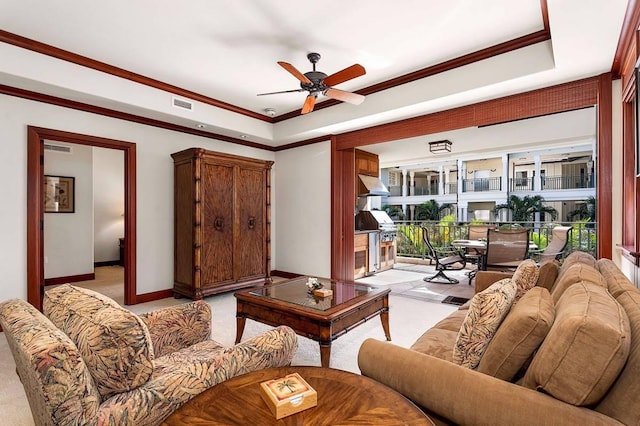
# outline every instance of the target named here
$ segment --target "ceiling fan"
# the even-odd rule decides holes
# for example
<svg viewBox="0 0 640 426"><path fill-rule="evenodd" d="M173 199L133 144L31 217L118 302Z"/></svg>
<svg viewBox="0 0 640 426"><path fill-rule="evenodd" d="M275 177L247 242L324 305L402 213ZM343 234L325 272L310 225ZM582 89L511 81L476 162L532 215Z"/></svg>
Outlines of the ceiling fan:
<svg viewBox="0 0 640 426"><path fill-rule="evenodd" d="M318 95L322 94L330 98L357 105L361 104L366 98L362 95L333 88L333 86L360 76L365 75L366 72L363 66L356 64L328 76L324 73L316 70L316 64L321 58L320 54L311 52L306 56L313 65L313 70L303 74L292 65L286 62L279 61L278 64L300 81L300 89L257 94L260 96L276 94L308 91L309 93L302 107L301 114L306 114L313 111L316 99Z"/></svg>

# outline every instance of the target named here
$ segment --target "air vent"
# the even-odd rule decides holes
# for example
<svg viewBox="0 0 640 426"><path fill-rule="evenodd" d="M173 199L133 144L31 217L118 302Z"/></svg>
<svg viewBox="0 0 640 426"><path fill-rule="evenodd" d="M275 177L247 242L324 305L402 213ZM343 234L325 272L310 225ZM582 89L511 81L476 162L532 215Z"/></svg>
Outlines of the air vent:
<svg viewBox="0 0 640 426"><path fill-rule="evenodd" d="M173 106L179 108L184 109L189 111L193 111L194 105L192 102L187 100L174 97L172 99Z"/></svg>
<svg viewBox="0 0 640 426"><path fill-rule="evenodd" d="M72 148L68 146L61 145L57 145L45 143L44 146L44 150L51 151L59 153L65 153L69 154L72 152Z"/></svg>

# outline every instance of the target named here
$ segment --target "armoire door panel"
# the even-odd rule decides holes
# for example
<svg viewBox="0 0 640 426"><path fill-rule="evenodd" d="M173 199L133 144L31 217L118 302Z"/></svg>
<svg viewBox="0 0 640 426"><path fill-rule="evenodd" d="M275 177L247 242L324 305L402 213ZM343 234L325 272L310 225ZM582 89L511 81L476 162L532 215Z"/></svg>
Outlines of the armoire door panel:
<svg viewBox="0 0 640 426"><path fill-rule="evenodd" d="M202 173L202 203L203 210L201 228L202 226L202 257L201 261L202 287L225 281L230 281L234 279L233 268L233 256L234 248L233 241L234 233L233 214L234 204L233 195L234 167L216 165L204 162Z"/></svg>
<svg viewBox="0 0 640 426"><path fill-rule="evenodd" d="M174 263L174 280L182 284L189 285L193 285L193 268L194 260L193 256L194 238L193 228L194 212L193 195L194 191L193 174L193 166L192 162L185 162L176 165L174 173L175 231L174 252L182 254L179 256L175 256Z"/></svg>
<svg viewBox="0 0 640 426"><path fill-rule="evenodd" d="M238 177L236 181L236 191L238 227L236 256L240 257L237 262L237 279L265 274L264 268L265 262L265 242L264 233L265 225L264 221L265 213L265 183L264 170L246 168L238 170Z"/></svg>

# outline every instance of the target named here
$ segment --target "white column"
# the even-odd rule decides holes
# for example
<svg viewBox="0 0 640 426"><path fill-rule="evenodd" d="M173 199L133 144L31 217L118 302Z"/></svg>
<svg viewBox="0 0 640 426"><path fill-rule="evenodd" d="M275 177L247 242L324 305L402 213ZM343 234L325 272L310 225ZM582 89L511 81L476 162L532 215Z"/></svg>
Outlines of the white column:
<svg viewBox="0 0 640 426"><path fill-rule="evenodd" d="M415 172L416 171L412 170L409 172L410 178L410 184L409 193L411 196L415 195Z"/></svg>
<svg viewBox="0 0 640 426"><path fill-rule="evenodd" d="M407 184L407 171L406 169L402 169L402 196L405 197L408 195Z"/></svg>
<svg viewBox="0 0 640 426"><path fill-rule="evenodd" d="M534 155L534 177L533 188L534 192L538 193L542 190L541 177L541 158L539 154L535 154L537 155Z"/></svg>
<svg viewBox="0 0 640 426"><path fill-rule="evenodd" d="M463 180L466 175L466 165L463 161L458 159L457 161L458 177L458 189L457 191L459 194L463 192Z"/></svg>
<svg viewBox="0 0 640 426"><path fill-rule="evenodd" d="M416 206L412 204L413 205L409 205L410 215L410 220L415 220L415 208Z"/></svg>
<svg viewBox="0 0 640 426"><path fill-rule="evenodd" d="M509 165L508 154L503 154L502 157L502 178L501 191L506 193L508 192L509 184Z"/></svg>
<svg viewBox="0 0 640 426"><path fill-rule="evenodd" d="M449 166L447 166L444 171L445 173L444 175L445 191L443 191L443 194L449 194L450 190L450 170Z"/></svg>
<svg viewBox="0 0 640 426"><path fill-rule="evenodd" d="M439 172L439 178L438 183L439 181L438 190L438 195L444 195L444 188L443 173L443 169L444 169L442 165L440 165L438 170Z"/></svg>

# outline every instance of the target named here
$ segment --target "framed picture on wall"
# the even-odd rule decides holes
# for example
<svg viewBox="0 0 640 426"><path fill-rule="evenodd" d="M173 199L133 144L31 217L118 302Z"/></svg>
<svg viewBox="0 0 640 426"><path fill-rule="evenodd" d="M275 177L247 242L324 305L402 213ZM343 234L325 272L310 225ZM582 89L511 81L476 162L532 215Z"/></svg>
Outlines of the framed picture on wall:
<svg viewBox="0 0 640 426"><path fill-rule="evenodd" d="M73 177L55 176L45 175L43 189L44 187L44 213L75 213L75 178Z"/></svg>

